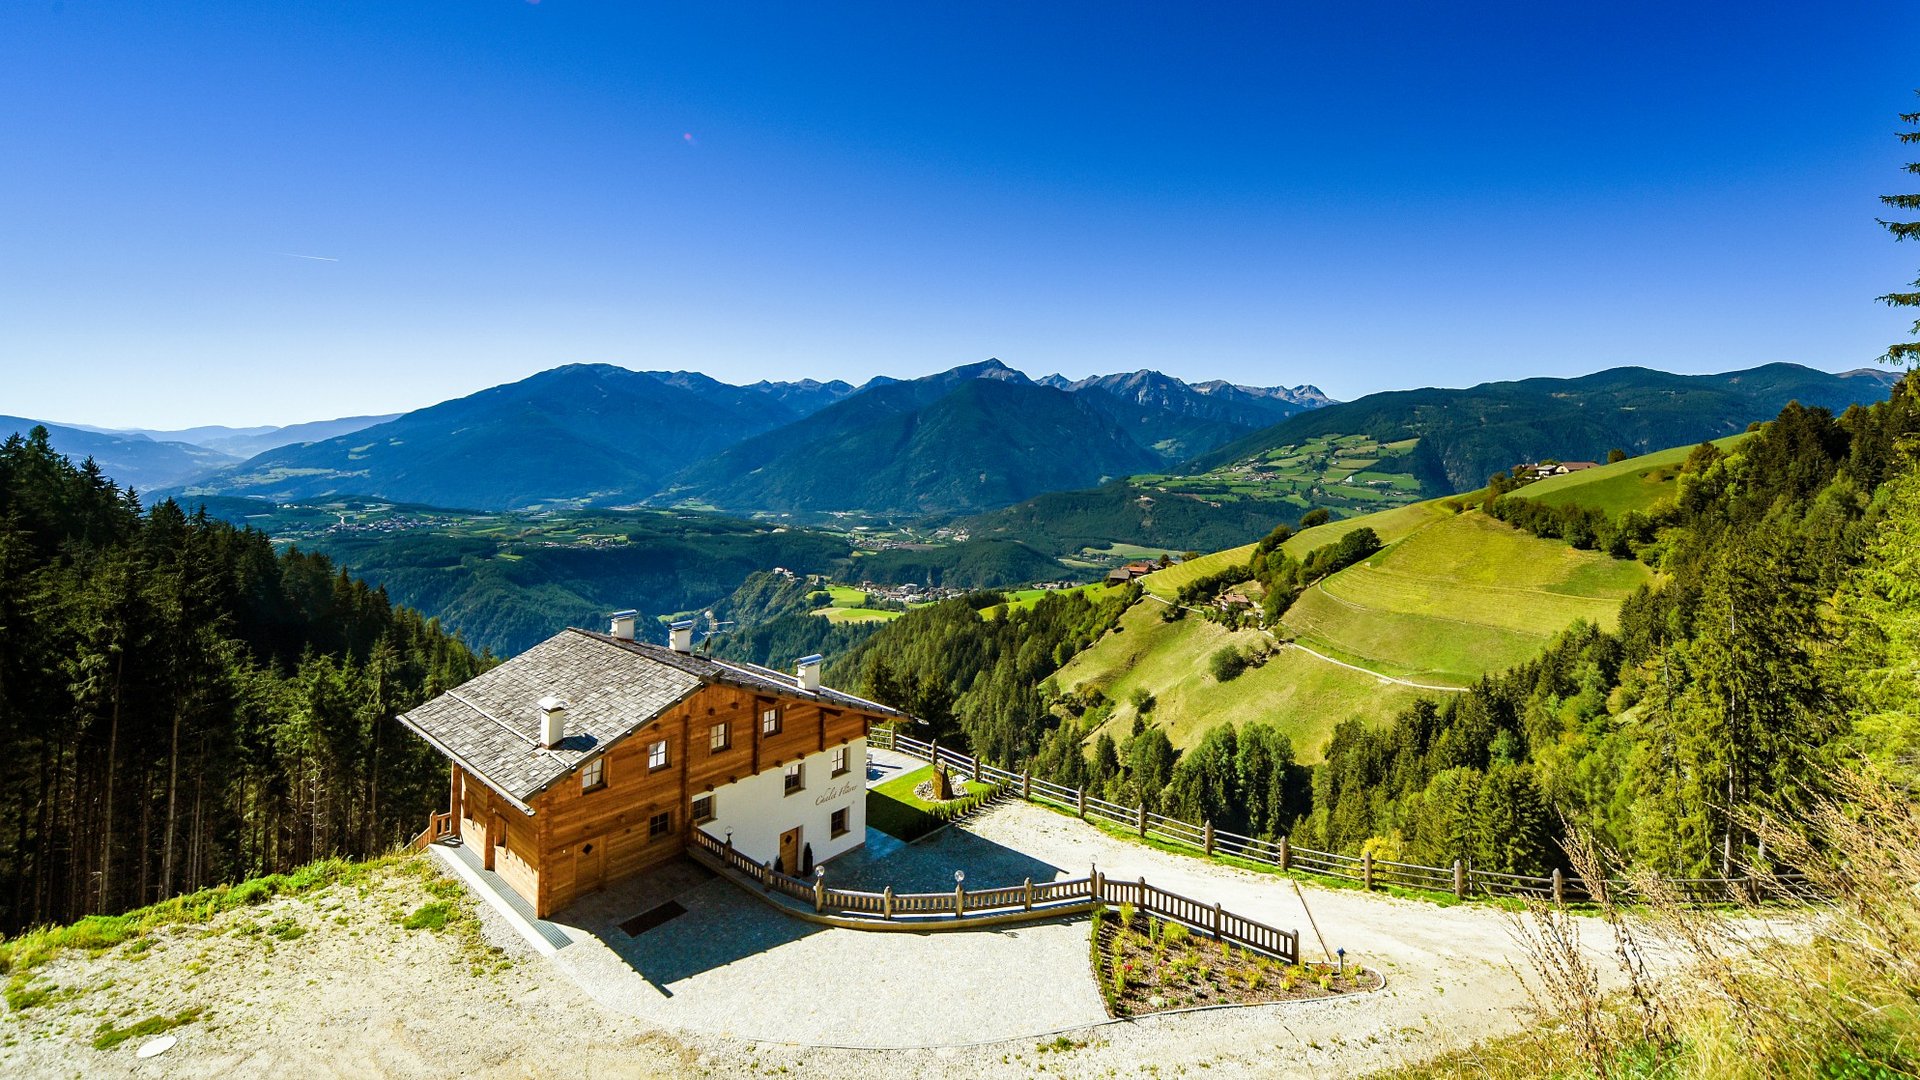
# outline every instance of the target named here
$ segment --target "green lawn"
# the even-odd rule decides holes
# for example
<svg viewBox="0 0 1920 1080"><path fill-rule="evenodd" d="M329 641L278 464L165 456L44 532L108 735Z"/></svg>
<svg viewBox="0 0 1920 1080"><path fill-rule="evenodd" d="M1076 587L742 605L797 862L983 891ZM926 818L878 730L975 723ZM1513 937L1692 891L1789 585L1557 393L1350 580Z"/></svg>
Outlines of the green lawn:
<svg viewBox="0 0 1920 1080"><path fill-rule="evenodd" d="M1050 590L1034 589L1006 591L1002 594L1009 598L1007 603L983 609L980 616L985 619L996 619L1009 610L1033 608L1043 597L1050 595L1065 595L1078 592L1089 592L1089 600L1100 601L1109 588L1103 581L1071 588Z"/></svg>
<svg viewBox="0 0 1920 1080"><path fill-rule="evenodd" d="M832 606L844 608L863 608L868 602L868 593L859 589L841 584L828 584L825 589L830 594Z"/></svg>
<svg viewBox="0 0 1920 1080"><path fill-rule="evenodd" d="M884 610L853 607L827 607L814 609L813 614L826 618L830 622L841 623L882 622L897 618L903 613L895 610Z"/></svg>
<svg viewBox="0 0 1920 1080"><path fill-rule="evenodd" d="M1693 446L1681 446L1574 473L1547 478L1521 488L1515 495L1556 506L1574 504L1600 509L1615 517L1629 510L1648 511L1657 501L1674 497L1680 467L1693 450ZM1748 437L1747 432L1712 441L1723 450L1729 450Z"/></svg>

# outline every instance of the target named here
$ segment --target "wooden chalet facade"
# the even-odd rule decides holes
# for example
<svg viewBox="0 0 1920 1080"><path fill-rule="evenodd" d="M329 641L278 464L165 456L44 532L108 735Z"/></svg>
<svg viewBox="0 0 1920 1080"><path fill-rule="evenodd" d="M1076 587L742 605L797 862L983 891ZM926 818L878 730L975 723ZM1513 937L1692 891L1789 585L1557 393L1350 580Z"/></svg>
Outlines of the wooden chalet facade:
<svg viewBox="0 0 1920 1080"><path fill-rule="evenodd" d="M894 709L818 685L819 657L808 657L793 674L693 654L690 627L677 623L670 648L634 641L632 613L618 614L611 633L568 630L398 718L451 761L450 813L456 835L545 918L582 896L681 854L692 828L701 828L760 862L776 861L793 874L808 855L822 863L865 842L865 739L872 723L902 716Z"/></svg>

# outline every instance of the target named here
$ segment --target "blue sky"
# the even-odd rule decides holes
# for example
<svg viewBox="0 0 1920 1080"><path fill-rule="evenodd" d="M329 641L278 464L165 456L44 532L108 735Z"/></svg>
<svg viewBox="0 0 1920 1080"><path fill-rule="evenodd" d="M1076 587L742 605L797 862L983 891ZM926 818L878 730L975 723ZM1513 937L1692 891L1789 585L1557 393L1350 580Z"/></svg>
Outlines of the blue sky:
<svg viewBox="0 0 1920 1080"><path fill-rule="evenodd" d="M1746 4L1709 14L1684 5L1098 4L649 5L517 0L224 4L6 0L0 27L0 412L107 425L257 424L416 407L571 361L703 370L722 379L907 377L993 356L1037 375L1156 368L1185 378L1318 385L1336 396L1638 364L1706 372L1784 359L1837 370L1869 364L1904 323L1872 298L1912 280L1920 260L1875 227L1876 196L1902 185L1894 113L1915 107L1920 10L1911 4Z"/></svg>

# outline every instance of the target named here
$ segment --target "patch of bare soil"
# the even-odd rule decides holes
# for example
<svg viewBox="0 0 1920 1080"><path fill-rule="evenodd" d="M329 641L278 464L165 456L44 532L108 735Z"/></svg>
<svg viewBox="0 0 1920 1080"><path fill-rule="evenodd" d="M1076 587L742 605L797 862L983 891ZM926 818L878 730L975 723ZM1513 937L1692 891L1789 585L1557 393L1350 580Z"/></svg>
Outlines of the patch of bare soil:
<svg viewBox="0 0 1920 1080"><path fill-rule="evenodd" d="M607 1016L567 979L423 856L381 865L362 879L227 912L205 922L167 925L104 951L65 950L30 971L13 973L0 1022L0 1075L9 1076L535 1076L681 1076L700 1071L699 1053L671 1038ZM164 1052L142 1060L140 1048L168 1035L176 1041Z"/></svg>

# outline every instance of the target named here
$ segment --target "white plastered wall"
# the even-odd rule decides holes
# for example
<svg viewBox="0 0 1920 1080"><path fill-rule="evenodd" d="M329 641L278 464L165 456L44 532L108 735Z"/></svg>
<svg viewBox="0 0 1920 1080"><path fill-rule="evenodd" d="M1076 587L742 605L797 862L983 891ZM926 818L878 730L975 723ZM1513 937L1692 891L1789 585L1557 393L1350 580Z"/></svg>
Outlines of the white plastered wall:
<svg viewBox="0 0 1920 1080"><path fill-rule="evenodd" d="M805 788L789 795L784 792L784 767L773 769L714 790L714 820L695 826L716 839L726 840L730 831L734 848L763 864L777 857L780 834L797 826L802 828L802 844L811 844L816 864L861 846L865 839L865 786L866 740L860 737L844 745L848 770L839 776L832 775L833 749L809 755L803 760ZM831 836L831 814L842 808L849 810L849 828L843 836ZM797 867L785 867L788 873L797 873Z"/></svg>

